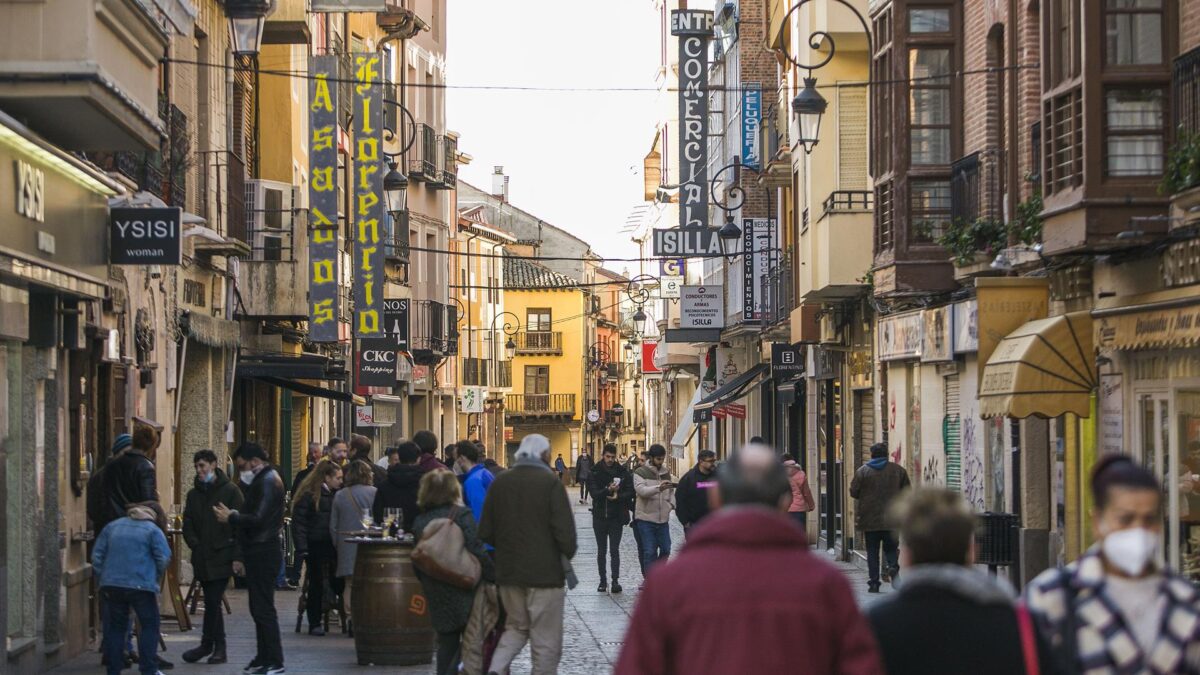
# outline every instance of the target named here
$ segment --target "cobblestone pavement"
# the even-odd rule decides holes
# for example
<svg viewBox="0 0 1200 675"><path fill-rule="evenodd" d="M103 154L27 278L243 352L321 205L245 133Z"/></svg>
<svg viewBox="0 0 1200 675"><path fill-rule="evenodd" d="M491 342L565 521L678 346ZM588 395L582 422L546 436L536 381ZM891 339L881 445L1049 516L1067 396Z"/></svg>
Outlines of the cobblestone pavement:
<svg viewBox="0 0 1200 675"><path fill-rule="evenodd" d="M636 559L636 548L631 530L626 529L621 545L623 594L601 594L596 591L599 579L596 563L596 542L591 529L591 516L587 506L575 504L575 515L580 545L574 564L580 585L567 593L564 624L564 652L559 672L564 675L592 675L609 672L619 655L627 623L633 611L642 577ZM431 673L433 666L372 668L357 666L352 639L341 634L332 625L329 636L316 637L294 632L298 597L295 592L282 592L275 595L283 631L282 638L288 673L330 673L342 668L352 668L357 671L399 673ZM179 655L199 642L200 613L193 618L197 628L188 633L177 633L172 622L163 624L167 651L164 656L177 664L172 673L206 673L210 675L238 672L254 655L254 629L247 610L245 591L234 591L228 594L233 612L225 618L230 662L225 667L183 663ZM98 653L89 652L52 672L64 675L101 672ZM866 594L866 573L851 564L834 562L848 574L860 605L865 605L881 596ZM529 673L529 652L527 647L514 663L512 673ZM672 518L672 539L676 551L683 540L682 529Z"/></svg>

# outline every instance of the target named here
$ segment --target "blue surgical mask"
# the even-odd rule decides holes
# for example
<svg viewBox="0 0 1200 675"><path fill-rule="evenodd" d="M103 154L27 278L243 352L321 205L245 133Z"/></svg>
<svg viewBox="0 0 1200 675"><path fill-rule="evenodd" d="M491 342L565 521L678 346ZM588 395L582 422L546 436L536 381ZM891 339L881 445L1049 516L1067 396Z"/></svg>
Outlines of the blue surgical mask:
<svg viewBox="0 0 1200 675"><path fill-rule="evenodd" d="M215 471L211 471L204 475L202 479L203 483L211 483L215 478Z"/></svg>

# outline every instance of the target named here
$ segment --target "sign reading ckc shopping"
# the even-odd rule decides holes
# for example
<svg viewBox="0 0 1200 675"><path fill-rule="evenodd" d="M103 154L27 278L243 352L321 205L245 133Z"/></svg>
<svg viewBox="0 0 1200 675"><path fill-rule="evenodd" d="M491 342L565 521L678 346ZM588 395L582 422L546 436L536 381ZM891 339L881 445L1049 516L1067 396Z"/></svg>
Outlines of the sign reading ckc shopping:
<svg viewBox="0 0 1200 675"><path fill-rule="evenodd" d="M178 207L162 208L110 208L110 264L161 265L182 265L182 209Z"/></svg>
<svg viewBox="0 0 1200 675"><path fill-rule="evenodd" d="M680 299L681 317L680 328L724 328L723 289L722 285L690 286L685 285L680 288Z"/></svg>
<svg viewBox="0 0 1200 675"><path fill-rule="evenodd" d="M359 339L359 352L357 356L357 371L356 385L366 387L394 387L397 380L397 350L394 340L387 338Z"/></svg>

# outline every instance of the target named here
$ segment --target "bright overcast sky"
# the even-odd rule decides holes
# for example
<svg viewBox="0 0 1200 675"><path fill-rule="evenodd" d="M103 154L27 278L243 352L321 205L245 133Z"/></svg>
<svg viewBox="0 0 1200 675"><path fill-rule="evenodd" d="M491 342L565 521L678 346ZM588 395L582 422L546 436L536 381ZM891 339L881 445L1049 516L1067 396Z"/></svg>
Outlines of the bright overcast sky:
<svg viewBox="0 0 1200 675"><path fill-rule="evenodd" d="M651 0L612 0L600 4L575 0L449 0L447 70L447 122L450 129L460 133L459 149L473 157L472 164L460 169L460 176L478 187L490 190L493 167L501 164L510 178L511 203L589 242L602 256L635 257L637 248L620 232L632 207L642 200L642 161L653 140L656 92L543 92L454 89L456 85L500 85L558 87L652 87L659 60L659 20ZM621 262L608 265L620 271Z"/></svg>

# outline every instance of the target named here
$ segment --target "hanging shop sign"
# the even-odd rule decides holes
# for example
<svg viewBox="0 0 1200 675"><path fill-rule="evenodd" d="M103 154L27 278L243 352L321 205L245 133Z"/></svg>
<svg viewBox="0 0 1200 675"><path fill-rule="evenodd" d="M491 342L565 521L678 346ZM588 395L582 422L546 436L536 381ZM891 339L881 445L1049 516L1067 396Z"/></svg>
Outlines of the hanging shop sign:
<svg viewBox="0 0 1200 675"><path fill-rule="evenodd" d="M684 9L671 11L671 35L678 37L678 62L679 196L679 227L684 228L707 228L709 215L708 194L708 82L708 44L713 34L713 13L709 11Z"/></svg>
<svg viewBox="0 0 1200 675"><path fill-rule="evenodd" d="M713 419L713 408L711 407L701 409L693 409L693 418L692 420L694 424L699 424L710 423Z"/></svg>
<svg viewBox="0 0 1200 675"><path fill-rule="evenodd" d="M109 215L110 247L110 263L115 264L158 265L182 265L182 209L177 207L163 208L112 208Z"/></svg>
<svg viewBox="0 0 1200 675"><path fill-rule="evenodd" d="M724 347L717 347L714 351L715 384L717 388L724 386L738 377L745 371L743 351L739 349Z"/></svg>
<svg viewBox="0 0 1200 675"><path fill-rule="evenodd" d="M364 387L394 387L397 380L397 361L399 357L395 345L389 338L371 338L358 340L359 347L357 358L357 372L356 385Z"/></svg>
<svg viewBox="0 0 1200 675"><path fill-rule="evenodd" d="M690 286L686 285L681 287L680 310L681 315L680 322L680 328L724 328L723 287L719 285L697 286Z"/></svg>
<svg viewBox="0 0 1200 675"><path fill-rule="evenodd" d="M761 170L761 139L762 97L761 83L756 82L748 82L742 84L742 132L741 137L742 145L741 158L742 164L756 171Z"/></svg>
<svg viewBox="0 0 1200 675"><path fill-rule="evenodd" d="M653 230L652 247L653 255L657 257L685 258L692 257L711 257L723 255L717 228L709 227L690 227L682 229L657 229Z"/></svg>
<svg viewBox="0 0 1200 675"><path fill-rule="evenodd" d="M786 380L801 376L805 373L805 358L803 346L776 342L771 344L771 375L774 380Z"/></svg>
<svg viewBox="0 0 1200 675"><path fill-rule="evenodd" d="M1124 400L1123 375L1119 373L1100 374L1098 398L1100 417L1100 453L1105 454L1121 454L1125 452L1124 435Z"/></svg>
<svg viewBox="0 0 1200 675"><path fill-rule="evenodd" d="M385 254L381 233L384 216L382 157L380 152L383 122L381 74L382 58L378 52L352 54L355 72L353 119L354 140L353 155L356 174L353 204L354 222L354 309L353 324L354 334L359 337L374 337L384 334L382 322Z"/></svg>
<svg viewBox="0 0 1200 675"><path fill-rule="evenodd" d="M953 360L953 353L951 341L951 305L923 310L924 331L921 358L922 362L944 362Z"/></svg>
<svg viewBox="0 0 1200 675"><path fill-rule="evenodd" d="M659 259L660 277L679 276L685 276L686 272L686 259L682 258Z"/></svg>
<svg viewBox="0 0 1200 675"><path fill-rule="evenodd" d="M776 228L774 219L748 219L743 219L743 319L744 323L761 322L770 301L769 292L765 282L777 260L776 249Z"/></svg>
<svg viewBox="0 0 1200 675"><path fill-rule="evenodd" d="M878 356L880 360L896 360L920 357L923 345L923 320L920 310L881 317L878 322Z"/></svg>
<svg viewBox="0 0 1200 675"><path fill-rule="evenodd" d="M850 351L847 359L849 371L851 388L857 390L873 388L873 381L874 361L869 348L855 348Z"/></svg>
<svg viewBox="0 0 1200 675"><path fill-rule="evenodd" d="M337 56L311 57L309 88L309 159L310 169L308 223L310 229L309 246L309 339L314 342L336 342L339 338L338 281L340 277L338 241L338 156L337 141L339 130L337 118L339 86L328 81L338 73Z"/></svg>
<svg viewBox="0 0 1200 675"><path fill-rule="evenodd" d="M981 392L984 381L984 369L996 348L1005 337L1028 322L1047 317L1049 297L1049 282L1043 278L1019 277L995 277L976 279L978 308L978 380Z"/></svg>
<svg viewBox="0 0 1200 675"><path fill-rule="evenodd" d="M663 299L679 299L684 279L682 276L665 276L660 278L660 297Z"/></svg>
<svg viewBox="0 0 1200 675"><path fill-rule="evenodd" d="M655 361L655 356L658 350L660 343L656 341L647 340L643 340L641 344L642 357L641 366L643 373L660 373L661 369Z"/></svg>
<svg viewBox="0 0 1200 675"><path fill-rule="evenodd" d="M973 299L967 301L954 304L952 312L953 320L953 351L957 354L974 352L978 350L978 301Z"/></svg>
<svg viewBox="0 0 1200 675"><path fill-rule="evenodd" d="M462 388L459 403L459 411L463 413L484 413L484 404L486 396L486 388L478 386L468 386Z"/></svg>
<svg viewBox="0 0 1200 675"><path fill-rule="evenodd" d="M811 375L813 379L822 380L827 380L837 378L837 364L835 358L835 352L827 348L818 346L814 346L810 351L812 362Z"/></svg>
<svg viewBox="0 0 1200 675"><path fill-rule="evenodd" d="M384 314L384 330L394 342L395 346L401 350L409 350L409 314L410 300L406 298L400 299L387 299L383 300Z"/></svg>

